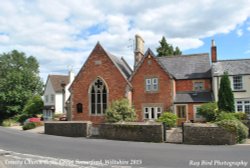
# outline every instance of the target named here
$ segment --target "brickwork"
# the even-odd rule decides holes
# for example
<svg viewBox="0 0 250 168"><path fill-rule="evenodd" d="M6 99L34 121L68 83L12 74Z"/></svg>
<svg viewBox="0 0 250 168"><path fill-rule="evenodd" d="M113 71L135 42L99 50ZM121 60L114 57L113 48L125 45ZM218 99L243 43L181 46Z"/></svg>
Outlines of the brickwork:
<svg viewBox="0 0 250 168"><path fill-rule="evenodd" d="M211 91L211 79L200 79L202 80L198 79L200 80L177 80L176 83L176 90L177 92L186 91L193 91L194 85L192 84L196 81L203 81L204 83L204 90L209 91Z"/></svg>
<svg viewBox="0 0 250 168"><path fill-rule="evenodd" d="M125 97L125 93L127 84L128 84L126 80L121 73L113 63L111 59L107 55L103 48L98 43L88 58L82 69L81 69L74 82L71 88L72 98L72 120L78 120L91 121L97 123L104 122L104 116L96 116L90 115L89 98L89 89L92 83L99 77L104 80L108 89L108 103L114 100L120 99ZM76 108L76 103L82 103L83 107L83 113L77 113Z"/></svg>
<svg viewBox="0 0 250 168"><path fill-rule="evenodd" d="M171 78L170 77L162 68L153 57L149 55L144 60L140 66L131 80L131 83L133 87L132 98L133 102L137 115L139 121L143 121L143 111L142 109L144 104L158 104L163 107L163 111L166 111L170 109L173 103L173 83ZM145 87L145 79L148 78L152 78L157 76L159 85L158 87L158 91L154 92L146 92Z"/></svg>

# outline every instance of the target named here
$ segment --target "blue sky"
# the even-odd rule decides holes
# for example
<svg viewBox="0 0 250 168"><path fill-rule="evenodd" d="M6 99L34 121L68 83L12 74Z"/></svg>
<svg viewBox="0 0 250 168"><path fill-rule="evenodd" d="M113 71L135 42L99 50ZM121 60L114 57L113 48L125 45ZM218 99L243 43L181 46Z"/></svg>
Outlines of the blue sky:
<svg viewBox="0 0 250 168"><path fill-rule="evenodd" d="M48 74L66 74L68 70L72 68L76 74L89 55L98 40L106 50L119 57L123 56L132 67L133 63L133 47L131 47L135 34L141 35L145 41L145 51L149 46L154 52L159 43L160 37L165 36L168 42L175 46L179 46L184 54L188 54L210 52L211 39L214 39L217 45L218 59L222 60L229 59L243 59L250 58L250 0L198 0L191 0L187 1L183 0L118 0L107 0L103 1L97 0L18 0L1 0L0 11L0 52L8 52L14 49L24 52L28 55L32 55L36 57L40 64L40 74L44 81Z"/></svg>

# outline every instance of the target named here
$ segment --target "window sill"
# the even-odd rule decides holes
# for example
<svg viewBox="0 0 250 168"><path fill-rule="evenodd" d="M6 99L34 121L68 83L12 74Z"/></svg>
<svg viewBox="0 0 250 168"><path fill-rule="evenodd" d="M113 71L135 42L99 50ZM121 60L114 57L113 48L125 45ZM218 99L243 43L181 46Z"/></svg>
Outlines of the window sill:
<svg viewBox="0 0 250 168"><path fill-rule="evenodd" d="M145 93L151 94L158 93L160 92L158 91L145 91Z"/></svg>
<svg viewBox="0 0 250 168"><path fill-rule="evenodd" d="M233 90L233 92L246 92L246 90Z"/></svg>

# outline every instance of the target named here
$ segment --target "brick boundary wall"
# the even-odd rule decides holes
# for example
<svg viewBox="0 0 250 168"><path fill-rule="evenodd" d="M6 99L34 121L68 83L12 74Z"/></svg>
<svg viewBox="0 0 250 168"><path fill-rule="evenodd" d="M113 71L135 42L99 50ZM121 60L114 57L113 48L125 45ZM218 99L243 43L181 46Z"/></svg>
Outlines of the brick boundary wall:
<svg viewBox="0 0 250 168"><path fill-rule="evenodd" d="M118 123L106 123L100 124L98 125L98 129L99 135L96 137L107 139L117 140L132 141L151 142L163 142L163 127L161 123L141 123L136 122L134 123L126 123L122 124Z"/></svg>
<svg viewBox="0 0 250 168"><path fill-rule="evenodd" d="M90 129L91 127L91 122L77 121L47 121L49 122L45 122L45 134L61 136L72 137L87 137L91 135Z"/></svg>
<svg viewBox="0 0 250 168"><path fill-rule="evenodd" d="M185 123L184 126L184 139L183 143L185 144L204 145L227 145L225 144L231 145L236 144L236 135L214 124L210 124L190 123Z"/></svg>

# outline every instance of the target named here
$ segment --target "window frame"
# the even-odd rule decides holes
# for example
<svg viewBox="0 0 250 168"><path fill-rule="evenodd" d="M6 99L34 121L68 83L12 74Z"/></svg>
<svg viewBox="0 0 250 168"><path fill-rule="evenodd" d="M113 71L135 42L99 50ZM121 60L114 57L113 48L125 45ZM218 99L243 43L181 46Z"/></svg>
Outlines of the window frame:
<svg viewBox="0 0 250 168"><path fill-rule="evenodd" d="M55 96L56 95L52 94L50 96L50 102L53 103L55 102Z"/></svg>
<svg viewBox="0 0 250 168"><path fill-rule="evenodd" d="M145 92L151 93L154 92L158 92L159 90L159 78L154 76L155 77L146 77L145 80L144 84L145 88Z"/></svg>
<svg viewBox="0 0 250 168"><path fill-rule="evenodd" d="M163 112L163 110L162 106L144 106L143 109L143 119L146 120L156 120L160 117ZM147 113L148 116L148 117L149 118L145 117ZM147 108L147 112L146 111ZM153 112L152 110L153 108ZM160 112L159 110L160 108Z"/></svg>
<svg viewBox="0 0 250 168"><path fill-rule="evenodd" d="M193 91L204 91L205 89L205 82L203 81L193 81ZM196 87L197 82L198 83L202 85L202 89L199 85L199 87L200 88ZM197 88L199 89L196 89Z"/></svg>
<svg viewBox="0 0 250 168"><path fill-rule="evenodd" d="M89 88L89 115L94 116L103 116L105 113L106 108L107 110L108 104L108 88L105 81L102 78L98 77L97 78L91 84ZM96 85L96 83L98 80L102 82L102 88L98 88L100 87ZM98 108L100 108L100 111L98 111ZM93 97L94 95L94 99L93 101ZM102 101L107 100L104 102ZM102 91L106 90L105 91L105 92ZM94 93L93 91L94 88ZM94 105L93 103L94 100ZM93 109L94 106L94 111ZM104 97L105 95L105 99Z"/></svg>
<svg viewBox="0 0 250 168"><path fill-rule="evenodd" d="M233 89L234 91L243 90L243 76L241 75L236 75L232 77ZM237 79L238 78L240 79Z"/></svg>

